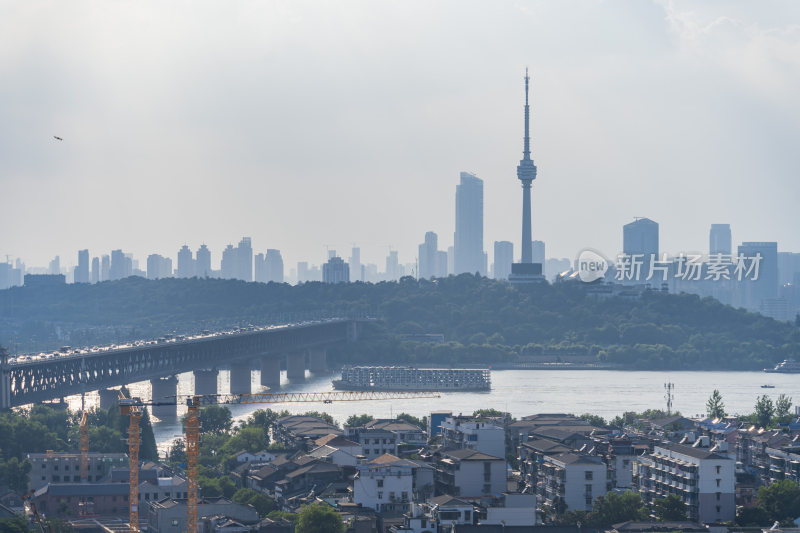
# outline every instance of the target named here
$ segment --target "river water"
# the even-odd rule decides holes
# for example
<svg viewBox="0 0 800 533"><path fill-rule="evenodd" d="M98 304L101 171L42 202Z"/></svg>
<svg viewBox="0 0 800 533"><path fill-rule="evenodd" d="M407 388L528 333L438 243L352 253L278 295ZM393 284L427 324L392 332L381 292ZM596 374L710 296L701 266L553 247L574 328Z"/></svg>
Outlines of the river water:
<svg viewBox="0 0 800 533"><path fill-rule="evenodd" d="M652 408L665 408L665 382L674 383L673 409L690 416L702 413L709 396L715 388L721 392L727 413L744 414L752 412L758 395L767 394L774 399L783 392L800 404L800 374L769 374L761 372L711 372L691 371L675 372L600 370L492 370L492 390L488 392L462 392L442 393L441 399L396 400L322 403L299 403L276 405L229 405L236 421L246 419L253 411L262 408L300 413L312 410L328 412L340 425L352 414L368 413L377 418L389 417L404 412L420 417L443 410L466 414L482 408L493 408L509 412L516 418L537 413L592 413L608 419L627 411L641 411ZM339 375L308 375L304 383L290 383L283 371L280 392L305 392L332 391L331 379ZM163 420L154 419L155 438L163 451L181 432L180 418ZM193 374L186 373L178 376L178 394L190 394L193 390ZM129 385L133 395L146 399L150 397L149 381ZM229 389L229 372L222 369L219 374L218 391L226 394ZM259 371L251 374L253 392L261 390ZM87 407L95 406L99 400L96 392L86 396ZM67 398L72 409L80 409L80 396ZM179 406L178 418L185 413L185 407ZM765 384L775 385L769 389L761 388Z"/></svg>

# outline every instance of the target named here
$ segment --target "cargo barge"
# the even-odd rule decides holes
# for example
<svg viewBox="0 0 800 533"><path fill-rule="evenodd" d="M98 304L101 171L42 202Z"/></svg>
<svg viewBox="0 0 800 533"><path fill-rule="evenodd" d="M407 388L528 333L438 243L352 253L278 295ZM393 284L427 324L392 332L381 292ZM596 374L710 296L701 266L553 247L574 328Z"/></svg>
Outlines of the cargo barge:
<svg viewBox="0 0 800 533"><path fill-rule="evenodd" d="M342 378L332 382L335 389L342 390L434 391L487 391L491 389L491 371L487 369L458 369L436 368L421 368L401 366L347 366L342 369Z"/></svg>

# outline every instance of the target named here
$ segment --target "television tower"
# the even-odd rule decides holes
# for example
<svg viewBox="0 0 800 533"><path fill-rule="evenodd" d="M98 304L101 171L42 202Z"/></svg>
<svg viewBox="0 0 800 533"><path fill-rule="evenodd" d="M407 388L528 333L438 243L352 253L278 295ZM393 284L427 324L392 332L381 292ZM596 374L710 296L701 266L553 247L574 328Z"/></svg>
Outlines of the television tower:
<svg viewBox="0 0 800 533"><path fill-rule="evenodd" d="M517 168L517 177L522 182L523 194L522 235L521 249L522 249L521 263L532 263L532 239L531 216L531 190L532 182L536 177L537 173L537 169L533 161L530 156L530 142L529 119L530 115L529 100L528 96L529 92L529 79L528 70L526 67L525 82L524 132L524 143L523 158L520 162Z"/></svg>

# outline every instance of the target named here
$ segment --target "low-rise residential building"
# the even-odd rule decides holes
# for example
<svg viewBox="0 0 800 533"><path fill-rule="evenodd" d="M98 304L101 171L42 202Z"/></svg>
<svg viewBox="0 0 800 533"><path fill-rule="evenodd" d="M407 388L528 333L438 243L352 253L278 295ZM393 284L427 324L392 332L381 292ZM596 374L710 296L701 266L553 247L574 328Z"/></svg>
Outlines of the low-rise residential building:
<svg viewBox="0 0 800 533"><path fill-rule="evenodd" d="M187 499L165 499L157 502L151 502L145 511L149 533L181 533L187 530ZM241 524L248 525L258 524L259 520L258 513L252 506L235 503L224 498L202 498L197 503L197 509L198 523L207 518L218 517L225 517Z"/></svg>
<svg viewBox="0 0 800 533"><path fill-rule="evenodd" d="M48 484L36 490L32 497L38 511L50 517L59 518L70 516L79 516L83 514L118 516L122 517L127 515L129 511L129 497L130 489L128 484L120 483L105 482L103 483L58 483Z"/></svg>
<svg viewBox="0 0 800 533"><path fill-rule="evenodd" d="M317 447L326 445L338 449L355 457L364 454L360 443L348 439L342 435L330 434L314 440Z"/></svg>
<svg viewBox="0 0 800 533"><path fill-rule="evenodd" d="M150 480L140 483L139 488L139 502L156 501L168 498L188 498L188 485L186 480L180 477L173 476L171 477L159 477L155 480Z"/></svg>
<svg viewBox="0 0 800 533"><path fill-rule="evenodd" d="M253 453L247 452L246 450L242 450L234 456L237 462L258 462L263 463L272 461L275 457L275 455L268 451L264 450Z"/></svg>
<svg viewBox="0 0 800 533"><path fill-rule="evenodd" d="M398 455L398 438L396 434L390 431L382 429L373 429L362 427L356 428L347 428L347 438L359 443L362 448L362 453L366 459L370 459L378 457L385 454Z"/></svg>
<svg viewBox="0 0 800 533"><path fill-rule="evenodd" d="M290 446L301 444L308 440L314 441L329 434L340 435L344 433L336 426L320 418L311 416L299 415L290 415L292 416L283 417L278 420L273 429L275 440Z"/></svg>
<svg viewBox="0 0 800 533"><path fill-rule="evenodd" d="M404 517L403 525L392 528L392 533L441 533L453 531L454 526L474 524L476 519L476 511L473 503L446 494L429 499L426 503L415 504L411 512Z"/></svg>
<svg viewBox="0 0 800 533"><path fill-rule="evenodd" d="M410 509L413 496L413 463L388 454L385 454L366 463L357 466L357 472L353 481L353 502L362 506L371 508L380 513L407 513Z"/></svg>
<svg viewBox="0 0 800 533"><path fill-rule="evenodd" d="M538 466L544 462L544 457L548 455L555 455L572 451L570 448L562 444L548 439L534 438L522 443L518 448L518 462L522 485L520 489L527 493L535 493L538 480Z"/></svg>
<svg viewBox="0 0 800 533"><path fill-rule="evenodd" d="M441 424L442 448L467 449L476 450L495 457L505 458L505 430L491 421L462 416L452 416L444 419Z"/></svg>
<svg viewBox="0 0 800 533"><path fill-rule="evenodd" d="M440 495L448 494L463 498L482 498L503 492L507 489L505 459L470 449L456 449L454 450L441 450L434 455L434 468L435 494Z"/></svg>
<svg viewBox="0 0 800 533"><path fill-rule="evenodd" d="M601 457L576 453L563 453L554 455L545 455L537 471L537 496L542 504L549 507L559 514L567 510L578 511L590 511L596 498L603 495L607 492L607 466Z"/></svg>
<svg viewBox="0 0 800 533"><path fill-rule="evenodd" d="M651 454L638 457L634 471L634 481L639 493L647 504L652 504L659 499L671 495L678 496L687 507L687 515L690 520L708 523L731 521L735 518L735 461L708 448L703 448L704 440L698 439L695 446L667 443L655 446Z"/></svg>
<svg viewBox="0 0 800 533"><path fill-rule="evenodd" d="M308 455L317 459L341 466L349 466L353 467L358 463L358 459L354 456L347 452L328 445L324 445L318 447L311 451L310 451Z"/></svg>
<svg viewBox="0 0 800 533"><path fill-rule="evenodd" d="M406 421L394 419L377 419L367 423L364 427L368 429L379 429L389 431L395 434L397 438L398 450L401 453L408 451L416 450L427 445L427 433L417 426Z"/></svg>
<svg viewBox="0 0 800 533"><path fill-rule="evenodd" d="M50 483L80 483L80 453L73 453L48 452L44 453L28 453L27 458L31 464L31 470L29 476L29 490L36 490ZM123 453L107 453L89 452L88 477L88 483L101 481L107 478L113 468L128 468L128 455Z"/></svg>
<svg viewBox="0 0 800 533"><path fill-rule="evenodd" d="M786 479L790 479L796 483L800 484L800 443L795 442L792 446L788 446L779 449L775 448L767 447L765 451L769 462L768 472L769 478L769 484Z"/></svg>

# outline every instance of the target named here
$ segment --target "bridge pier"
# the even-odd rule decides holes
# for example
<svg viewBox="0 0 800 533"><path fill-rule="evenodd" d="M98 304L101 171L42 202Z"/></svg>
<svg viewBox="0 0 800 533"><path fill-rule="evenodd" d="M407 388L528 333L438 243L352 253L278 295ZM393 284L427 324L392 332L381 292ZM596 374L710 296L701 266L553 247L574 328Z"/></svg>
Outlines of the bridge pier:
<svg viewBox="0 0 800 533"><path fill-rule="evenodd" d="M267 356L261 356L261 375L260 382L262 386L273 388L280 386L280 378L281 362L279 358Z"/></svg>
<svg viewBox="0 0 800 533"><path fill-rule="evenodd" d="M100 409L107 410L111 408L118 400L119 395L119 391L114 389L101 389L98 391L99 397L99 405Z"/></svg>
<svg viewBox="0 0 800 533"><path fill-rule="evenodd" d="M177 385L178 381L176 376L170 376L166 378L154 379L150 380L151 386L151 397L154 402L164 401L168 402L177 396ZM154 405L152 408L152 414L156 417L162 420L169 418L175 418L177 415L177 405Z"/></svg>
<svg viewBox="0 0 800 533"><path fill-rule="evenodd" d="M6 409L12 407L11 400L11 383L10 374L4 361L0 373L0 409Z"/></svg>
<svg viewBox="0 0 800 533"><path fill-rule="evenodd" d="M217 394L218 387L217 382L219 373L217 369L202 369L193 371L194 379L194 395L212 395Z"/></svg>
<svg viewBox="0 0 800 533"><path fill-rule="evenodd" d="M249 394L251 391L251 367L249 359L242 361L230 362L230 394Z"/></svg>
<svg viewBox="0 0 800 533"><path fill-rule="evenodd" d="M287 378L292 381L305 381L305 351L297 351L295 352L291 352L287 354Z"/></svg>
<svg viewBox="0 0 800 533"><path fill-rule="evenodd" d="M309 350L309 370L313 373L327 373L328 369L327 364L327 350L324 346L323 348L314 348Z"/></svg>

